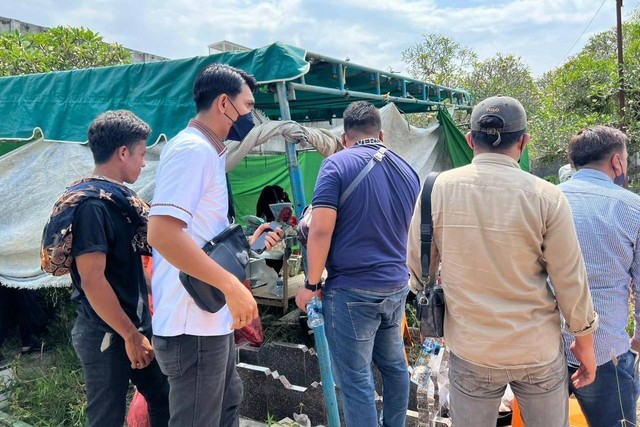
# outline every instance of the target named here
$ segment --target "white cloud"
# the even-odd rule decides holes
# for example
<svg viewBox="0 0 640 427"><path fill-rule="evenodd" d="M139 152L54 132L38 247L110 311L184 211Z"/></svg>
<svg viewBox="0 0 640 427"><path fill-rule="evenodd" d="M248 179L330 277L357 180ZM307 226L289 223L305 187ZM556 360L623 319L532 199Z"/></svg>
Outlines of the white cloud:
<svg viewBox="0 0 640 427"><path fill-rule="evenodd" d="M126 0L95 0L91 2L78 0L22 0L0 4L0 14L43 26L61 25L84 26L100 33L108 41L115 41L131 48L173 58L207 54L207 44L226 39L251 47L263 46L277 40L296 45L317 53L342 59L350 57L352 62L376 68L402 70L401 51L420 41L424 33L440 33L476 50L483 59L499 52L516 54L526 60L536 74L541 74L561 61L600 5L602 0L329 0L322 1L284 0L255 1L251 0L140 0L133 2ZM615 24L615 2L608 1L588 32L606 30ZM625 11L629 12L637 6L639 0L626 0ZM573 53L588 39L585 35Z"/></svg>
<svg viewBox="0 0 640 427"><path fill-rule="evenodd" d="M397 16L401 16L416 25L434 25L439 28L459 27L469 30L480 27L485 29L497 26L513 26L525 23L529 26L554 22L566 24L581 23L592 16L601 3L599 0L514 0L501 4L485 1L486 5L480 5L480 1L470 2L478 6L457 7L439 6L434 0L398 0L391 2L383 0L341 0L339 4L356 7L363 10L374 10Z"/></svg>
<svg viewBox="0 0 640 427"><path fill-rule="evenodd" d="M405 35L414 32L414 39L403 47L420 42L422 33L440 33L476 50L482 58L492 56L498 52L511 53L521 56L528 61L535 74L539 74L557 65L602 4L602 0L528 0L455 2L424 0L397 0L393 2L381 0L336 0L333 4L356 8L362 13L383 14L388 22L395 22L394 28L400 28ZM602 31L615 25L615 5L610 1L605 4L590 28L591 31ZM625 9L627 13L637 6L638 2L627 0ZM588 33L579 42L573 54L588 40Z"/></svg>

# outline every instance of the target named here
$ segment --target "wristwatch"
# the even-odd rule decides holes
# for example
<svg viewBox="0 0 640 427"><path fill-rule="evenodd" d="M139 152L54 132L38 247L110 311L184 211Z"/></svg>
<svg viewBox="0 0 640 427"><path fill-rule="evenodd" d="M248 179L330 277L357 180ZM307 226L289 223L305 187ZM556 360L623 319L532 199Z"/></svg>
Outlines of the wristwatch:
<svg viewBox="0 0 640 427"><path fill-rule="evenodd" d="M322 289L324 282L322 279L316 284L310 284L308 280L305 277L304 285L305 289L307 289L313 291L317 291L321 289Z"/></svg>

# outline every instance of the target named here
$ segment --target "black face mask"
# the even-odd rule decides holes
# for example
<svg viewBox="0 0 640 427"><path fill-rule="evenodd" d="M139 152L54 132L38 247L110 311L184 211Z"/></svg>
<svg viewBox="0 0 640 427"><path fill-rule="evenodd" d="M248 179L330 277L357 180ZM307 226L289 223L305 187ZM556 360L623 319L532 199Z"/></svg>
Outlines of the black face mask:
<svg viewBox="0 0 640 427"><path fill-rule="evenodd" d="M520 151L520 155L517 161L518 164L522 163L521 162L522 156L524 152L524 148L525 150L524 146L523 149Z"/></svg>
<svg viewBox="0 0 640 427"><path fill-rule="evenodd" d="M251 111L250 112L241 116L233 103L229 99L229 101L235 110L238 114L237 120L233 121L225 112L225 114L233 123L231 128L227 136L227 139L241 142L252 129L255 125Z"/></svg>
<svg viewBox="0 0 640 427"><path fill-rule="evenodd" d="M613 181L615 184L626 188L626 176L623 171L623 173L621 175L617 175L615 176ZM622 164L620 160L619 159L619 164L622 171L623 169Z"/></svg>

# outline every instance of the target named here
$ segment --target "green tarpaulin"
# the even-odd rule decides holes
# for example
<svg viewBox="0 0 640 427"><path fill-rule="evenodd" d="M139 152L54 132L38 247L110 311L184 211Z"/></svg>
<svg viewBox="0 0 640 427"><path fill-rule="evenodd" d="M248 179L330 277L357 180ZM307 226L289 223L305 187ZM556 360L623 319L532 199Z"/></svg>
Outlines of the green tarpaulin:
<svg viewBox="0 0 640 427"><path fill-rule="evenodd" d="M13 140L0 140L0 156L1 156L21 146L30 142L30 140L19 141Z"/></svg>
<svg viewBox="0 0 640 427"><path fill-rule="evenodd" d="M464 135L457 127L447 109L442 108L438 111L437 118L445 133L445 138L446 146L452 161L453 167L458 167L470 164L473 157L473 151L468 145ZM528 146L524 151L520 163L521 169L528 172L530 171L529 153Z"/></svg>
<svg viewBox="0 0 640 427"><path fill-rule="evenodd" d="M250 71L259 82L294 79L308 71L309 65L305 60L305 50L277 43L264 48L245 52L227 52L216 55L169 61L86 69L0 78L0 137L12 137L23 138L31 136L35 128L40 128L47 140L74 141L86 141L87 127L97 115L105 111L115 109L130 109L148 123L153 128L152 142L162 133L170 138L177 134L196 113L192 96L194 80L200 70L211 63L225 63Z"/></svg>
<svg viewBox="0 0 640 427"><path fill-rule="evenodd" d="M86 130L93 119L105 110L122 109L131 110L152 126L151 142L163 133L169 140L196 114L192 97L193 83L198 73L206 66L213 63L225 63L242 69L254 75L260 84L255 94L257 108L274 121L282 117L275 82L289 82L298 84L298 89L287 87L287 96L292 119L299 122L326 121L340 117L348 104L359 99L369 99L379 108L391 101L400 102L399 108L406 113L429 111L446 101L455 103L459 108L470 108L470 96L465 90L447 88L307 52L303 49L277 42L265 47L244 52L226 52L208 56L166 61L7 77L0 77L0 138L25 138L30 136L35 128L40 128L47 140L86 141Z"/></svg>
<svg viewBox="0 0 640 427"><path fill-rule="evenodd" d="M232 188L234 204L237 218L241 218L245 215L256 215L256 203L263 187L269 185L278 185L284 188L292 201L292 194L286 156L282 155L268 155L264 156L250 155L244 158L229 174L229 180ZM304 185L304 191L307 196L307 202L310 203L316 180L323 158L319 153L314 152L297 153Z"/></svg>

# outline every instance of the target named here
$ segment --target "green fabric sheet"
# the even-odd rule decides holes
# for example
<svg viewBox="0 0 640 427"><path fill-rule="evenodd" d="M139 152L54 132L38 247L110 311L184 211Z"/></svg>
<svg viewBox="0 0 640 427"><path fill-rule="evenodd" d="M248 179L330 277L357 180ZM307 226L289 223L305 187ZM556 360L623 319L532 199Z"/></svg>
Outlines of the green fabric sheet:
<svg viewBox="0 0 640 427"><path fill-rule="evenodd" d="M8 140L0 140L0 156L4 155L17 148L30 142L32 141L28 140L24 141Z"/></svg>
<svg viewBox="0 0 640 427"><path fill-rule="evenodd" d="M289 194L289 198L293 201L290 181L288 171L286 154L266 156L250 155L244 158L229 174L229 180L231 185L237 218L241 218L245 215L256 215L256 204L261 191L266 185L279 185ZM306 203L310 205L319 169L324 159L318 152L308 152L298 153L298 159L304 185L304 191L307 198Z"/></svg>
<svg viewBox="0 0 640 427"><path fill-rule="evenodd" d="M447 109L440 109L437 114L437 119L445 132L445 142L447 150L452 160L452 164L454 168L470 164L473 157L473 152L468 145L466 141L465 136L454 123L453 119Z"/></svg>
<svg viewBox="0 0 640 427"><path fill-rule="evenodd" d="M309 71L309 63L305 61L306 50L279 43L275 43L262 48L244 52L226 52L214 55L167 61L16 76L0 78L0 137L22 138L31 136L36 127L42 129L45 138L50 140L86 142L88 126L95 117L106 110L129 109L151 125L153 132L149 141L154 142L161 133L169 139L176 135L196 113L193 98L193 83L198 73L206 66L213 63L224 63L249 71L261 84L279 80L287 81L298 77ZM269 98L273 103L273 94L269 93Z"/></svg>

